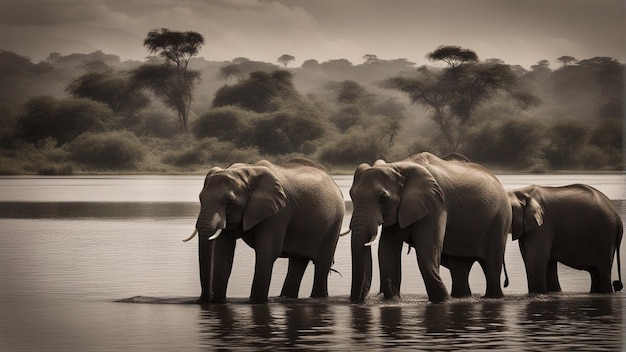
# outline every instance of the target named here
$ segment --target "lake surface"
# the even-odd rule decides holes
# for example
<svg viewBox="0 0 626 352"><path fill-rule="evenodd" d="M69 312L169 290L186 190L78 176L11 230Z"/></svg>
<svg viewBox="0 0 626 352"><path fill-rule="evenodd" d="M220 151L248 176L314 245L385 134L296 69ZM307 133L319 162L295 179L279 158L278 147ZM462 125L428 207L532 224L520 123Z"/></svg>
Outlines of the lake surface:
<svg viewBox="0 0 626 352"><path fill-rule="evenodd" d="M624 293L589 295L590 281L588 273L558 266L563 294L528 297L525 274L517 243L507 242L506 263L511 283L502 300L480 299L486 285L479 264L472 269L470 283L475 296L467 299L455 299L440 305L429 304L413 252L403 257L402 302L385 302L375 294L379 285L376 260L370 297L364 305L350 305L350 238L341 238L336 251L334 268L341 274L331 273L329 277L330 300L306 299L312 287L312 267L307 270L298 301L277 299L288 264L285 258L277 260L270 290L270 304L250 305L245 302L250 290L254 252L243 243L239 243L228 291L229 304L197 306L194 302L200 292L197 262L197 242L181 242L192 232L199 206L197 199L204 178L200 176L116 176L112 177L0 177L0 351L109 351L294 350L377 350L381 349L416 350L593 350L620 351L624 345ZM498 175L507 190L531 184L558 185L580 182L595 186L614 200L624 219L626 215L624 174L593 175ZM347 200L352 176L336 176ZM449 288L451 282L448 270L442 267L442 277ZM617 279L617 268L614 264L613 279ZM349 222L348 215L344 221L344 230Z"/></svg>

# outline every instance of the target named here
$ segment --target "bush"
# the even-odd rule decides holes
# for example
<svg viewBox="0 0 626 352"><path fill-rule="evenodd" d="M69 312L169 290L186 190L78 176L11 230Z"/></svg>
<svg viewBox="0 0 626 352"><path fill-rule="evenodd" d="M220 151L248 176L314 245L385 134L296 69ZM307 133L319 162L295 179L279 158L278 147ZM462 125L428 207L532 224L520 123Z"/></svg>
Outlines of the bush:
<svg viewBox="0 0 626 352"><path fill-rule="evenodd" d="M300 152L304 143L318 139L324 136L326 132L326 127L323 122L315 118L282 111L269 115L262 115L253 122L252 127L249 132L250 136L247 140L247 145L255 145L259 147L261 151L271 154L283 154L296 152ZM306 147L310 149L310 144Z"/></svg>
<svg viewBox="0 0 626 352"><path fill-rule="evenodd" d="M363 162L373 163L376 159L383 157L388 148L387 144L381 142L377 128L365 130L359 127L354 127L333 143L323 148L320 157L321 161L336 165L347 165L345 164L356 165Z"/></svg>
<svg viewBox="0 0 626 352"><path fill-rule="evenodd" d="M142 161L147 152L145 148L137 136L130 132L124 131L114 131L99 134L91 133L84 134L77 138L69 147L72 160L100 169L117 170L128 170L136 167L138 163Z"/></svg>
<svg viewBox="0 0 626 352"><path fill-rule="evenodd" d="M86 132L98 132L114 128L119 123L119 119L107 105L89 99L73 98L58 100L52 97L37 97L30 100L25 104L24 111L17 119L17 133L20 138L29 142L35 142L50 137L56 139L60 145L70 142L80 135Z"/></svg>
<svg viewBox="0 0 626 352"><path fill-rule="evenodd" d="M132 132L139 136L146 136L164 138L173 138L179 131L178 121L169 114L163 112L158 110L154 110L142 115L141 123L131 129Z"/></svg>
<svg viewBox="0 0 626 352"><path fill-rule="evenodd" d="M216 137L225 141L239 141L243 139L243 135L247 127L247 122L251 114L245 110L234 106L228 106L212 109L199 117L192 125L192 133L198 140L207 137Z"/></svg>
<svg viewBox="0 0 626 352"><path fill-rule="evenodd" d="M184 141L179 143L179 148L171 150L164 155L162 159L163 163L179 167L185 167L185 168L216 164L225 165L229 165L235 162L252 162L260 160L260 156L256 148L238 148L234 143L226 141L221 141L214 137L210 137L197 141Z"/></svg>
<svg viewBox="0 0 626 352"><path fill-rule="evenodd" d="M469 134L468 140L461 152L474 161L485 163L510 166L517 168L525 168L532 167L534 163L542 157L542 152L540 147L542 143L544 126L537 121L515 118L511 118L500 121L490 122L479 126Z"/></svg>

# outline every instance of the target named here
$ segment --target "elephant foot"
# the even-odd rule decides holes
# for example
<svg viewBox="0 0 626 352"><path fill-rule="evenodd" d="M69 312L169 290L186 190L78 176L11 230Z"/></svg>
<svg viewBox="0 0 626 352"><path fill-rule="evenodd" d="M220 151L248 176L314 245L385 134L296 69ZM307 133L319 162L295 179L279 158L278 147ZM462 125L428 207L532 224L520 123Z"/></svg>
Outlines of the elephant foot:
<svg viewBox="0 0 626 352"><path fill-rule="evenodd" d="M497 293L486 293L483 297L483 298L492 299L502 299L504 296L505 295L501 292Z"/></svg>
<svg viewBox="0 0 626 352"><path fill-rule="evenodd" d="M398 295L393 295L395 296L388 297L384 296L385 301L395 303L400 303L401 301L401 297Z"/></svg>
<svg viewBox="0 0 626 352"><path fill-rule="evenodd" d="M429 297L429 301L434 304L440 304L446 302L449 298L449 296L447 294L446 296L438 297Z"/></svg>
<svg viewBox="0 0 626 352"><path fill-rule="evenodd" d="M212 299L213 298L209 295L202 295L198 298L197 303L201 304L210 303Z"/></svg>
<svg viewBox="0 0 626 352"><path fill-rule="evenodd" d="M213 297L210 301L210 303L217 304L222 304L226 303L226 299L225 297L221 298Z"/></svg>
<svg viewBox="0 0 626 352"><path fill-rule="evenodd" d="M471 291L467 290L455 290L453 289L451 293L451 297L456 298L467 298L472 296Z"/></svg>
<svg viewBox="0 0 626 352"><path fill-rule="evenodd" d="M250 297L249 301L247 302L250 304L264 304L268 303L268 299L267 297L261 298L256 298Z"/></svg>
<svg viewBox="0 0 626 352"><path fill-rule="evenodd" d="M320 294L312 293L310 296L310 298L323 299L330 297L327 295L329 294Z"/></svg>

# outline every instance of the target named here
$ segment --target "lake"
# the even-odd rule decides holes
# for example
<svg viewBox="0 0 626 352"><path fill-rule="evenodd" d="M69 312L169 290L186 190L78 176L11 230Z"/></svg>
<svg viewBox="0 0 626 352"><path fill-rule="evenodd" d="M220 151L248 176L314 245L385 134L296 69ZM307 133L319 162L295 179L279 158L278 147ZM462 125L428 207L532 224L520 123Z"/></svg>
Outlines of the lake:
<svg viewBox="0 0 626 352"><path fill-rule="evenodd" d="M589 295L590 281L588 273L559 266L560 281L564 292L557 295L527 296L525 272L517 243L508 241L505 258L511 283L502 300L481 299L486 284L479 265L474 266L469 280L475 297L453 300L437 305L428 303L413 251L403 257L402 302L385 302L377 294L378 278L376 257L371 293L365 305L349 304L350 272L350 237L341 237L336 251L334 271L329 277L329 300L306 299L312 287L312 266L307 270L298 301L278 299L288 260L280 258L276 263L270 290L270 304L250 305L245 302L250 290L255 253L242 242L237 245L235 263L228 290L229 303L220 305L198 305L194 302L200 292L197 259L197 241L181 242L192 232L199 207L198 195L203 183L203 176L142 176L30 177L0 177L0 351L88 351L315 350L481 350L622 350L624 343L624 294ZM615 201L624 219L626 215L626 188L623 174L498 175L507 190L531 184L554 185L586 183L599 189ZM352 176L335 176L347 200ZM442 276L449 289L451 281L447 269L442 268ZM614 264L612 279L617 279L617 268ZM347 228L350 218L346 215L343 228Z"/></svg>

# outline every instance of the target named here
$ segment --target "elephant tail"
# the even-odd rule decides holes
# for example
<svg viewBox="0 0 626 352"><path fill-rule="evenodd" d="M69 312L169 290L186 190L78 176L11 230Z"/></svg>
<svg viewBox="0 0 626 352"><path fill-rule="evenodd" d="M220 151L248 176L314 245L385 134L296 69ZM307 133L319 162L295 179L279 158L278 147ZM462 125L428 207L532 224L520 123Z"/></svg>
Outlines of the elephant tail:
<svg viewBox="0 0 626 352"><path fill-rule="evenodd" d="M616 238L616 250L615 248L617 258L618 278L618 280L614 281L613 280L613 285L614 291L618 292L622 290L623 286L621 274L621 265L620 252L620 248L623 232L623 226L621 222L620 221L618 228L618 230Z"/></svg>
<svg viewBox="0 0 626 352"><path fill-rule="evenodd" d="M509 279L506 267L505 261L503 258L503 268L505 276L504 286L505 288L509 286Z"/></svg>

